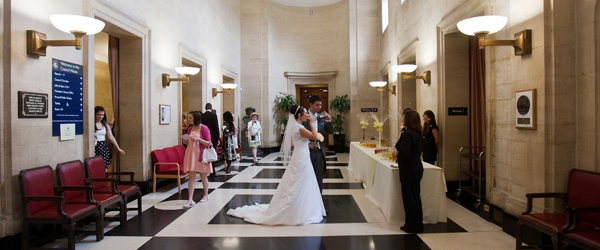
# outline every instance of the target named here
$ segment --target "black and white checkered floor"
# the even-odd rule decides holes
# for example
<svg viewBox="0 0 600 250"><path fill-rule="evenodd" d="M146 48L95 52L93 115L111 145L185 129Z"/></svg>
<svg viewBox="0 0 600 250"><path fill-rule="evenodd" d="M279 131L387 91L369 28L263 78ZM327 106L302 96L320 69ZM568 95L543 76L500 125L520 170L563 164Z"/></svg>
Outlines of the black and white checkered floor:
<svg viewBox="0 0 600 250"><path fill-rule="evenodd" d="M400 230L400 225L387 223L382 211L367 198L361 183L355 180L348 170L348 154L340 154L328 153L327 160L328 169L325 175L323 197L328 214L321 223L304 226L267 226L250 224L225 214L229 208L256 203L265 203L269 202L285 170L277 152L261 158L255 165L250 157L245 157L239 162L234 162L235 169L228 175L221 171L219 176L212 178L209 186L210 200L205 203L200 203L188 210L183 210L182 206L187 198L187 183L182 184L182 193L178 195L176 185L171 185L143 197L143 213L139 217L135 211L131 211L125 228L116 227L117 223L113 223L107 227L104 240L96 243L94 235L78 241L76 249L281 249L300 249L304 250L321 249L471 249L512 249L515 245L514 238L503 232L501 228L484 220L477 215L448 199L448 223L426 225L424 234L408 234ZM195 201L201 200L202 191L198 189L195 193ZM198 183L195 188L202 189L202 184ZM135 201L129 205L135 207ZM58 239L54 244L61 243Z"/></svg>

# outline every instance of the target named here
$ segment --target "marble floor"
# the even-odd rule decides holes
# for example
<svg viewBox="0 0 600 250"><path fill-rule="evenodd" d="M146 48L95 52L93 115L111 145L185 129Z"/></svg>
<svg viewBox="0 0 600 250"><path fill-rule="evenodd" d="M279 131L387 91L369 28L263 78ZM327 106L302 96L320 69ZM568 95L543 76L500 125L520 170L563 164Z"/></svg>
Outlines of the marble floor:
<svg viewBox="0 0 600 250"><path fill-rule="evenodd" d="M228 174L218 171L219 176L212 178L209 185L210 199L187 210L182 208L188 196L187 183L182 184L182 193L178 194L176 185L170 185L143 197L143 212L139 217L135 211L128 212L128 220L126 226L120 229L115 222L105 228L105 239L97 243L94 236L83 238L77 242L76 248L80 250L131 249L300 249L304 250L321 249L429 249L435 250L458 249L465 250L474 249L515 249L515 239L502 231L500 227L483 219L467 209L448 199L447 214L449 222L430 225L425 225L425 232L421 234L408 234L400 230L400 225L387 223L382 211L366 197L362 184L354 179L352 173L347 170L349 154L336 154L329 152L327 158L327 170L324 181L323 198L328 214L321 223L304 226L266 226L250 224L240 219L226 215L226 211L230 208L249 204L269 202L285 170L277 152L261 158L255 165L251 159L246 157L239 162L234 162L235 170ZM194 195L195 200L200 201L202 194L202 184L198 181ZM46 246L58 245L64 243L64 239L60 239ZM130 208L137 206L137 201L129 203Z"/></svg>

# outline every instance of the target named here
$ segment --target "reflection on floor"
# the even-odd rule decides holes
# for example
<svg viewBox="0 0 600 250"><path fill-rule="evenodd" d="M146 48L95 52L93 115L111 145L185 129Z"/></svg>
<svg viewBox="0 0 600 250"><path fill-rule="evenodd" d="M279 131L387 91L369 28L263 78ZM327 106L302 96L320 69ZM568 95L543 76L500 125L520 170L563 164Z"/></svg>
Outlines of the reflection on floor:
<svg viewBox="0 0 600 250"><path fill-rule="evenodd" d="M100 242L95 242L95 237L91 236L77 242L77 249L262 249L290 249L295 250L334 249L510 249L515 247L515 239L503 232L501 228L484 220L464 207L448 199L448 222L425 226L424 234L407 234L399 229L401 225L387 223L386 219L381 210L366 197L364 188L347 169L349 157L347 153L337 154L328 151L327 164L328 168L324 181L323 199L328 214L321 223L304 226L268 226L249 224L238 218L226 215L228 209L235 207L257 203L268 203L272 197L285 170L284 163L276 153L265 156L257 163L252 162L251 157L245 156L242 161L233 163L233 174L225 174L219 166L218 176L209 178L209 202L200 203L189 209L181 208L188 196L187 183L183 183L181 194L177 193L177 187L173 184L145 196L143 200L143 212L139 217L135 211L128 212L128 221L124 228L116 227L117 223L112 223L105 229L106 233L105 239ZM197 176L195 186L194 199L197 203L202 197L204 187ZM130 205L135 207L137 203L133 201Z"/></svg>

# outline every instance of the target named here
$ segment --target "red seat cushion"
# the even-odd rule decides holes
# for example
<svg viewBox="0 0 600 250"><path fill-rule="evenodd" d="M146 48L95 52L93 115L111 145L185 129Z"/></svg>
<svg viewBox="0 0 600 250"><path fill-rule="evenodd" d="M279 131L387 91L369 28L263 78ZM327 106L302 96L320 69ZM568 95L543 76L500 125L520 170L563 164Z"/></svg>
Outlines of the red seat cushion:
<svg viewBox="0 0 600 250"><path fill-rule="evenodd" d="M593 231L589 232L579 232L567 234L567 237L583 243L596 249L600 249L600 231Z"/></svg>
<svg viewBox="0 0 600 250"><path fill-rule="evenodd" d="M93 198L98 204L99 205L103 205L111 202L115 200L120 198L119 195L115 194L106 194L108 193L96 194L94 191ZM85 196L79 196L70 200L67 204L79 204L88 203L88 202Z"/></svg>
<svg viewBox="0 0 600 250"><path fill-rule="evenodd" d="M54 185L53 181L52 170L50 166L45 166L45 167L32 170L22 171L22 180L24 189L23 191L26 196L38 196L45 197L54 196ZM56 213L55 202L51 201L31 201L27 203L27 215L30 216L42 210L52 207Z"/></svg>
<svg viewBox="0 0 600 250"><path fill-rule="evenodd" d="M97 209L96 205L89 204L62 204L63 211L68 217L72 218L82 214L86 213L91 210ZM34 214L29 217L31 218L55 218L59 217L56 206L52 206L40 211L39 211Z"/></svg>
<svg viewBox="0 0 600 250"><path fill-rule="evenodd" d="M132 193L136 193L139 191L139 187L134 185L117 185L117 188L123 195L128 196ZM99 189L98 190L94 189L94 193L103 194L112 194L112 187L106 186L106 187Z"/></svg>
<svg viewBox="0 0 600 250"><path fill-rule="evenodd" d="M86 186L84 182L84 176L82 162L78 160L64 163L60 163L57 168L60 182L60 186ZM83 196L83 199L85 199L85 191L81 190L75 191L64 191L64 199L66 203L70 203L70 200Z"/></svg>
<svg viewBox="0 0 600 250"><path fill-rule="evenodd" d="M182 162L183 164L183 160L185 156L185 152L186 148L182 145L177 145L173 147L177 150L177 151Z"/></svg>
<svg viewBox="0 0 600 250"><path fill-rule="evenodd" d="M561 228L566 225L567 219L566 213L543 213L539 214L531 214L523 215L521 219L524 223L528 221L538 225L540 225L546 228L550 231L556 232L560 232ZM598 227L589 222L585 221L581 221L577 230L580 231L587 231L594 230Z"/></svg>

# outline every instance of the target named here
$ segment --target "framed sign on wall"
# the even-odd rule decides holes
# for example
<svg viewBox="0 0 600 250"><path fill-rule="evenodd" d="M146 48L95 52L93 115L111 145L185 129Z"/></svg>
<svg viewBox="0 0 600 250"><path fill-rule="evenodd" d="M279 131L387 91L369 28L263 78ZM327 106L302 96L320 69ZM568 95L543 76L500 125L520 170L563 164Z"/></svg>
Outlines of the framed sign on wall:
<svg viewBox="0 0 600 250"><path fill-rule="evenodd" d="M529 90L516 91L516 97L515 101L516 111L516 129L527 129L536 130L536 102L536 89L531 89Z"/></svg>
<svg viewBox="0 0 600 250"><path fill-rule="evenodd" d="M166 125L170 124L171 116L171 106L169 105L163 104L159 104L159 124L162 125Z"/></svg>

